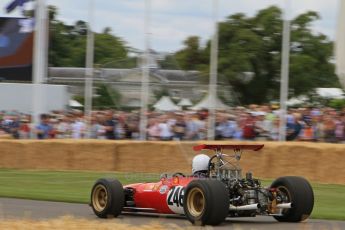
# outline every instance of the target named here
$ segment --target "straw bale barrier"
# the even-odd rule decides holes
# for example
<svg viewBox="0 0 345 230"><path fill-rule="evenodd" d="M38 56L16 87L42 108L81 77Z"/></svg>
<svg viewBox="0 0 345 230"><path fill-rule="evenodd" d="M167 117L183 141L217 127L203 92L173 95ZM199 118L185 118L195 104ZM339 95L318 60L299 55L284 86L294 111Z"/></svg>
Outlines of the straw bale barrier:
<svg viewBox="0 0 345 230"><path fill-rule="evenodd" d="M12 135L5 134L1 134L0 132L0 139L13 139Z"/></svg>
<svg viewBox="0 0 345 230"><path fill-rule="evenodd" d="M191 170L191 160L196 153L192 150L192 146L205 142L152 142L130 141L84 140L0 140L0 168L34 169L112 171L127 172L146 172L151 173L174 172L180 171L189 174ZM251 170L256 178L274 178L286 175L296 175L303 176L314 182L345 184L345 144L338 144L291 142L286 143L272 142L261 142L266 145L260 152L245 151L240 162L244 172ZM221 144L252 144L255 142L215 142Z"/></svg>

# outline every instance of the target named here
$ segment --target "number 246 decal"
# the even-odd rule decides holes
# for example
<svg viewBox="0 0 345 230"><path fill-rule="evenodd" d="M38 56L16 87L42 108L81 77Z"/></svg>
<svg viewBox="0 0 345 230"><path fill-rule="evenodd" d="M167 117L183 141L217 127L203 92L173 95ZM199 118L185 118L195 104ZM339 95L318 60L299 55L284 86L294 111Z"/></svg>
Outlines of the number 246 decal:
<svg viewBox="0 0 345 230"><path fill-rule="evenodd" d="M184 187L182 186L175 186L169 191L167 201L169 206L183 207L184 189Z"/></svg>

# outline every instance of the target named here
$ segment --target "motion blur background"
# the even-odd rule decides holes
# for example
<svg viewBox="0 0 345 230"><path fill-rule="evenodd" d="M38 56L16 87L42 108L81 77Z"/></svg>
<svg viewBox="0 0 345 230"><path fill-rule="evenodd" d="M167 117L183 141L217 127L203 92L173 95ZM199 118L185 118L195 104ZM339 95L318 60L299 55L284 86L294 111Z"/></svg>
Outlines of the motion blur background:
<svg viewBox="0 0 345 230"><path fill-rule="evenodd" d="M345 220L344 199L344 177L345 169L343 161L345 133L345 1L337 0L165 0L0 0L0 197L5 197L83 203L89 203L91 186L98 177L117 178L124 184L159 180L159 173L176 171L190 174L192 160L195 155L191 146L211 140L221 144L238 144L240 140L246 144L256 141L266 146L258 154L244 153L242 160L243 172L250 170L268 186L275 177L286 175L302 176L313 182L316 204L311 218ZM61 209L54 203L41 203L35 208L30 201L0 198L0 219L58 216L69 214L89 219L91 211L84 205L78 205L73 214L71 204L62 204L66 209ZM344 222L323 222L309 219L302 227L343 229ZM171 228L170 220L159 221ZM263 229L272 226L268 218L267 225L260 225ZM61 229L68 229L65 224L59 224ZM6 140L2 139L33 139L27 140ZM34 139L49 139L40 142Z"/></svg>
<svg viewBox="0 0 345 230"><path fill-rule="evenodd" d="M179 0L169 1L147 0L117 1L95 0L85 1L8 1L2 0L0 17L0 130L4 135L9 134L16 138L72 138L175 140L219 139L254 140L297 140L343 142L345 137L344 97L342 87L345 26L340 26L344 15L344 3L336 0L327 1L291 1L273 0L257 1L249 0L240 2L220 0L186 1ZM284 50L284 43L289 48Z"/></svg>

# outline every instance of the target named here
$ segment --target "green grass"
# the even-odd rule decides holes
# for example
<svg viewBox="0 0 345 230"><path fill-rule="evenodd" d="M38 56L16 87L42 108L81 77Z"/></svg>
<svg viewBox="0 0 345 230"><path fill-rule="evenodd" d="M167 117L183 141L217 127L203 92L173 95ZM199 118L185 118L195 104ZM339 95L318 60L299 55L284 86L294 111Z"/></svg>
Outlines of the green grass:
<svg viewBox="0 0 345 230"><path fill-rule="evenodd" d="M146 181L159 181L159 174L123 173L101 172L66 171L52 171L22 170L0 169L0 197L6 197L21 198L39 200L60 201L76 203L88 203L90 199L90 192L93 185L98 178L117 178L124 184L134 183Z"/></svg>
<svg viewBox="0 0 345 230"><path fill-rule="evenodd" d="M328 219L345 220L345 185L318 184L312 184L314 191L315 200L315 204L314 209L312 215L313 218Z"/></svg>
<svg viewBox="0 0 345 230"><path fill-rule="evenodd" d="M91 189L95 181L99 178L117 178L124 184L148 181L159 181L159 174L126 173L110 172L94 172L72 171L48 171L0 169L0 197L7 197L31 199L38 200L61 201L79 203L88 203ZM345 185L312 184L315 195L315 206L312 214L312 218L325 219L345 220ZM268 186L272 180L264 180L263 183Z"/></svg>

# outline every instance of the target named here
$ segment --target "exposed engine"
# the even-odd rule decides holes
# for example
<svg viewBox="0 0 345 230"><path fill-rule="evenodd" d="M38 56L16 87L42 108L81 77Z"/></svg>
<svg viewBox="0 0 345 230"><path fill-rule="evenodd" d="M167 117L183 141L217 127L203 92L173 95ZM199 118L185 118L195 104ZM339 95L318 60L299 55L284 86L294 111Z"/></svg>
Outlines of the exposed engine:
<svg viewBox="0 0 345 230"><path fill-rule="evenodd" d="M245 178L242 178L242 171L238 163L241 157L241 152L235 152L235 155L231 156L235 161L224 160L224 154L215 156L211 158L209 166L210 177L222 181L228 189L230 202L229 213L230 216L248 216L252 217L258 214L265 215L271 214L276 215L280 215L283 209L291 208L291 204L285 194L277 190L263 187L260 180L253 178L252 172L247 172ZM217 161L213 162L217 157Z"/></svg>

